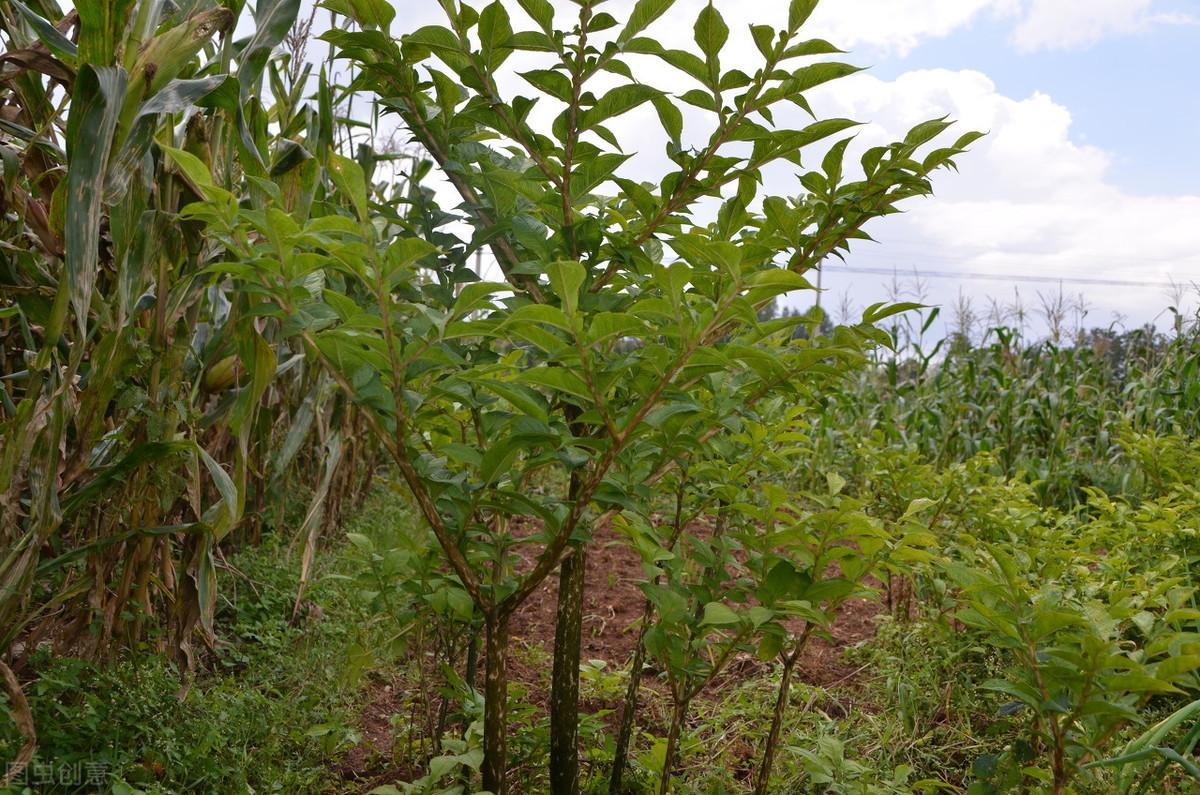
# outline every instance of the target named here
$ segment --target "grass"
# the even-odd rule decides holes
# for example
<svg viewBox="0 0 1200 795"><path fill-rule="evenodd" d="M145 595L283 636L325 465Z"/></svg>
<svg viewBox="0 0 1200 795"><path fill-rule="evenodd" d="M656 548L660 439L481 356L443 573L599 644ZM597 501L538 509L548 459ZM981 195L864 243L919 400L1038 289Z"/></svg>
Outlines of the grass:
<svg viewBox="0 0 1200 795"><path fill-rule="evenodd" d="M183 690L176 668L157 653L130 654L104 665L41 653L33 660L39 677L26 690L40 735L37 756L25 777L29 791L15 785L2 792L72 793L97 791L95 787L40 782L47 775L78 781L101 769L108 782L99 791L121 795L183 793L313 793L333 790L340 786L333 762L360 739L354 727L365 696L360 648L382 648L369 606L348 579L358 562L353 547L339 541L317 558L317 569L297 622L291 620L299 563L280 540L270 536L263 545L231 555L219 574L222 588L215 627L220 642L190 686ZM392 531L406 518L399 498L377 492L347 528L366 535ZM21 742L12 723L0 723L0 758L12 758ZM376 656L370 664L385 665L392 661Z"/></svg>

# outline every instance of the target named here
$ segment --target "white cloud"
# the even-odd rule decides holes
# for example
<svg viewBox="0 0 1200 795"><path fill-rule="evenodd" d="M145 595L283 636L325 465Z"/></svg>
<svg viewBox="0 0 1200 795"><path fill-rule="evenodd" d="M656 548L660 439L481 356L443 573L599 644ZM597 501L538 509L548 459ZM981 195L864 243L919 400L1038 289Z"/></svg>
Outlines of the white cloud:
<svg viewBox="0 0 1200 795"><path fill-rule="evenodd" d="M888 83L863 74L843 81L839 90L822 96L822 111L873 120L866 134L870 142L897 138L936 108L960 120L962 128L991 131L960 159L961 174L944 173L935 179L936 198L911 204L905 216L883 220L872 230L883 246L859 245L849 259L850 265L977 273L1139 281L1148 284L1200 276L1200 196L1140 196L1125 192L1108 180L1109 154L1072 140L1070 111L1040 92L1019 100L998 93L991 79L975 71L924 70L907 73ZM1093 324L1102 325L1118 315L1143 323L1167 306L1167 298L1158 287L1138 288L1064 284L1067 294L1083 292L1093 306ZM930 283L934 302L951 304L960 284L980 307L999 291L1011 296L1011 287L992 282ZM881 299L878 278L855 277L864 302ZM1025 297L1034 298L1040 287L1023 285ZM1042 284L1041 293L1058 289ZM849 284L836 276L833 285Z"/></svg>
<svg viewBox="0 0 1200 795"><path fill-rule="evenodd" d="M1200 17L1174 10L1156 10L1163 0L822 0L805 29L805 35L826 38L840 47L867 51L871 55L904 56L929 39L944 38L984 17L1013 22L1012 43L1022 51L1084 47L1107 37L1139 32L1153 25L1200 25ZM783 25L789 0L715 0L734 32L752 23ZM679 43L691 40L691 22L708 0L678 0L668 13L669 21L661 21L646 34ZM407 31L428 23L443 23L444 15L435 3L418 3L411 0L391 0L398 10L396 25ZM558 13L557 24L566 28L579 12L572 0L551 0ZM635 0L612 0L602 8L619 20L626 19Z"/></svg>
<svg viewBox="0 0 1200 795"><path fill-rule="evenodd" d="M811 21L812 33L828 39L843 48L868 48L892 55L905 55L927 39L944 37L969 24L984 11L1007 14L1017 9L1014 0L827 0L820 4Z"/></svg>
<svg viewBox="0 0 1200 795"><path fill-rule="evenodd" d="M1148 14L1153 0L1030 0L1013 34L1013 41L1018 48L1024 51L1044 49L1065 49L1090 45L1110 35L1132 33L1148 25Z"/></svg>

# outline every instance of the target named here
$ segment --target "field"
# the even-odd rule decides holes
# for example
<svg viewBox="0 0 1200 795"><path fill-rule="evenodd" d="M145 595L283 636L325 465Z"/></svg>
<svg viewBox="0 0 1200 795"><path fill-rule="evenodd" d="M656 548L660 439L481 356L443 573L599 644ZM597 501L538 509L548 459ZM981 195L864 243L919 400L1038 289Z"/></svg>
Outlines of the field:
<svg viewBox="0 0 1200 795"><path fill-rule="evenodd" d="M1052 793L1190 793L1200 787L1200 613L1194 584L1200 541L1200 324L1173 307L1166 328L1094 328L1047 301L1047 333L996 307L984 318L963 305L940 333L941 309L895 299L835 318L819 307L813 278L959 165L982 135L935 117L888 145L860 147L851 120L813 116L807 95L855 72L834 46L805 32L815 1L791 0L784 28L751 27L760 65L751 72L721 66L731 25L711 3L686 20L671 0L639 0L623 15L580 1L568 16L545 0L443 4L445 24L412 29L382 0L262 1L256 6L112 0L65 13L50 0L0 0L0 155L0 717L1 793L494 793ZM636 110L654 119L667 166L652 177L630 166L616 120ZM648 30L685 23L691 49L665 49ZM689 90L661 90L634 77L672 69ZM794 177L785 196L769 192L781 169Z"/></svg>

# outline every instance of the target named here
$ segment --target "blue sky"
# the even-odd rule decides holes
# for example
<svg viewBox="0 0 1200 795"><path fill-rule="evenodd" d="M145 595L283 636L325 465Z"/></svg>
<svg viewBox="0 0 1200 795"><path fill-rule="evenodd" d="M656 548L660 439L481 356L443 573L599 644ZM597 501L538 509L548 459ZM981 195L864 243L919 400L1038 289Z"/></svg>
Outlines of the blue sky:
<svg viewBox="0 0 1200 795"><path fill-rule="evenodd" d="M1012 25L1008 20L985 17L945 38L929 40L905 56L880 57L873 66L875 74L893 78L906 71L925 68L974 69L989 75L1003 94L1023 97L1040 90L1072 110L1074 137L1113 153L1109 178L1123 189L1141 194L1185 193L1200 190L1200 36L1200 26L1152 24L1143 30L1107 38L1086 47L1018 53L1010 40ZM1200 10L1200 3L1161 4L1179 15Z"/></svg>

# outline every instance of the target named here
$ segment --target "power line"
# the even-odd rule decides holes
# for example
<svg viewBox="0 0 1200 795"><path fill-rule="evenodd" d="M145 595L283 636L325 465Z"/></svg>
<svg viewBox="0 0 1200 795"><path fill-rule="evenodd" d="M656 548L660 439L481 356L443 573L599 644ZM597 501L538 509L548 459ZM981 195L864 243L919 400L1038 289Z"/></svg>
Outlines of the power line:
<svg viewBox="0 0 1200 795"><path fill-rule="evenodd" d="M895 268L836 266L830 269L831 276L843 273L858 274L872 274L902 277L910 276L920 278L942 278L962 280L982 280L1012 282L1016 281L1060 284L1064 283L1148 288L1171 289L1195 281L1191 280L1176 282L1169 281L1121 280L1081 277L1020 274L994 274L960 271L930 270L903 270Z"/></svg>

